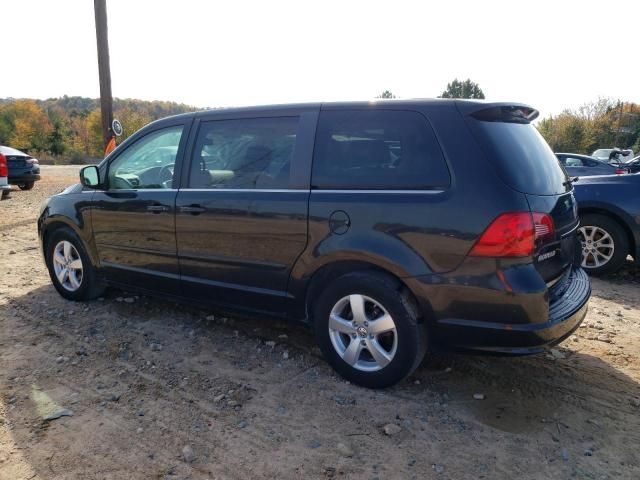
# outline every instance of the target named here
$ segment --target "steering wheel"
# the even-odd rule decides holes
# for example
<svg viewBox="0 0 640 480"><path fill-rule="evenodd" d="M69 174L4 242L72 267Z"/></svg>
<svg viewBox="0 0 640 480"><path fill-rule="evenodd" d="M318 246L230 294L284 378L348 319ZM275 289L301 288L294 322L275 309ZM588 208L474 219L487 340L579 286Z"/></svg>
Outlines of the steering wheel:
<svg viewBox="0 0 640 480"><path fill-rule="evenodd" d="M158 183L167 184L165 183L169 182L173 180L173 174L174 166L173 164L169 164L161 167L160 171L158 173Z"/></svg>

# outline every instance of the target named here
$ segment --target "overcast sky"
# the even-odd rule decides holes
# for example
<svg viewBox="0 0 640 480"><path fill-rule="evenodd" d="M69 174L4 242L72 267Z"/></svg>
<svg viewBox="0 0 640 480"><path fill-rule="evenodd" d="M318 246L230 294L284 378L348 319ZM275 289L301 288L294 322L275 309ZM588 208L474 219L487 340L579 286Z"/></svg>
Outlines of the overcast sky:
<svg viewBox="0 0 640 480"><path fill-rule="evenodd" d="M489 100L515 100L532 104L545 116L606 96L640 103L640 68L637 26L640 15L639 0L469 1L379 1L175 0L107 0L113 94L117 97L176 101L206 107L324 100L369 99L388 88L401 98L438 96L452 78L470 78L479 83ZM67 95L99 97L93 6L92 0L2 0L0 97L46 98Z"/></svg>

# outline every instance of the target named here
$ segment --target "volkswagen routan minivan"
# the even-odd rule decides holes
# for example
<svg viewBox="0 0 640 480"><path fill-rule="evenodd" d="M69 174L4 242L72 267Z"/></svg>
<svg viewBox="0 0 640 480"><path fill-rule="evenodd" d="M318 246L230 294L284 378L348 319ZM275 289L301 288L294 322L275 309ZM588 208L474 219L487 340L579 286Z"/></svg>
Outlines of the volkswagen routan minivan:
<svg viewBox="0 0 640 480"><path fill-rule="evenodd" d="M46 201L37 222L45 260L55 289L68 300L90 300L100 295L108 285L231 311L303 321L310 326L327 361L346 379L373 388L390 386L412 373L428 349L440 348L515 355L536 353L569 337L585 316L591 287L581 268L576 233L579 223L572 185L551 150L532 124L539 112L525 105L443 99L290 105L216 110L174 116L151 123L126 140L97 166L84 167L79 183Z"/></svg>

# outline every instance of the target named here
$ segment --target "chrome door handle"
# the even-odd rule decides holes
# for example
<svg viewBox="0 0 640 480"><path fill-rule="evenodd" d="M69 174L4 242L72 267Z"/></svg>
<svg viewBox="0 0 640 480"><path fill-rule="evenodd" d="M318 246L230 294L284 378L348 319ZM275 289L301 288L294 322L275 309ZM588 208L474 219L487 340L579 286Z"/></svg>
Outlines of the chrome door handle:
<svg viewBox="0 0 640 480"><path fill-rule="evenodd" d="M193 215L197 215L206 211L206 208L202 207L198 205L193 205L189 206L185 206L179 207L179 211L183 213L189 213Z"/></svg>
<svg viewBox="0 0 640 480"><path fill-rule="evenodd" d="M153 213L159 213L169 211L169 207L162 205L149 205L151 206L147 206L147 211L149 211Z"/></svg>

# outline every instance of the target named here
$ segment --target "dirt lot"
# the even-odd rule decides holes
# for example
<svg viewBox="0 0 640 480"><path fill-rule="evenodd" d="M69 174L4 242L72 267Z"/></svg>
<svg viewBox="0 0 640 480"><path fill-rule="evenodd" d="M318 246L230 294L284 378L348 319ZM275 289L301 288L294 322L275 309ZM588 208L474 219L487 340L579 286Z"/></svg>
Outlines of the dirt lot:
<svg viewBox="0 0 640 480"><path fill-rule="evenodd" d="M630 265L614 277L594 280L590 312L578 334L547 354L528 358L495 358L431 354L410 379L387 391L369 391L343 382L321 359L308 330L281 322L225 318L210 312L112 290L104 298L85 304L68 303L55 293L40 257L35 224L40 201L75 181L76 167L43 167L44 180L29 192L14 191L11 199L0 204L0 479L277 478L382 478L486 479L575 478L583 479L640 478L640 272ZM46 422L43 417L63 407L74 414ZM389 423L398 427L389 435L383 430Z"/></svg>

